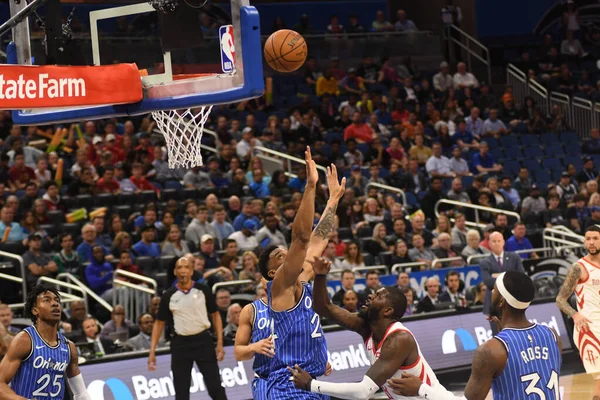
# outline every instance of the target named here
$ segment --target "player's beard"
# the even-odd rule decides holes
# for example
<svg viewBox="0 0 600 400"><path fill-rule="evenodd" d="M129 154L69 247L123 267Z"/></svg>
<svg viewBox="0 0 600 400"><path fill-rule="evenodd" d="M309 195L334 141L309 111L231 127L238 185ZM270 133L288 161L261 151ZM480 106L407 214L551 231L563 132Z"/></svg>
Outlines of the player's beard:
<svg viewBox="0 0 600 400"><path fill-rule="evenodd" d="M378 320L379 318L379 310L376 309L371 306L362 307L358 314L358 316L364 320L365 322L369 324Z"/></svg>
<svg viewBox="0 0 600 400"><path fill-rule="evenodd" d="M502 311L501 310L498 306L498 304L496 304L492 303L490 308L491 308L490 312L490 316L495 317L496 317L499 319L501 319L502 315Z"/></svg>
<svg viewBox="0 0 600 400"><path fill-rule="evenodd" d="M587 250L590 255L595 256L599 254L600 254L600 249L596 248L595 247L594 251L589 250L589 249Z"/></svg>

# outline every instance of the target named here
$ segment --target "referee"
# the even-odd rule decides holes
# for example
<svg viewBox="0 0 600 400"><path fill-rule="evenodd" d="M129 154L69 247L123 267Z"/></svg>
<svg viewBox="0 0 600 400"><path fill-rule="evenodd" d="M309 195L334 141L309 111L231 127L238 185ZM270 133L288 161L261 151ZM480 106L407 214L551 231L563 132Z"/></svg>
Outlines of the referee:
<svg viewBox="0 0 600 400"><path fill-rule="evenodd" d="M190 400L191 370L195 361L202 375L210 397L214 400L227 400L224 387L222 387L217 360L221 361L224 357L223 340L223 328L221 318L213 296L208 287L191 279L194 269L188 258L180 258L177 262L175 268L175 274L179 284L166 290L162 296L152 333L151 345L148 362L149 371L156 371L156 356L155 351L164 328L166 320L170 322L175 332L170 344L171 356L171 368L173 375L175 394L175 400ZM216 352L212 336L208 333L211 326L211 319L217 339Z"/></svg>

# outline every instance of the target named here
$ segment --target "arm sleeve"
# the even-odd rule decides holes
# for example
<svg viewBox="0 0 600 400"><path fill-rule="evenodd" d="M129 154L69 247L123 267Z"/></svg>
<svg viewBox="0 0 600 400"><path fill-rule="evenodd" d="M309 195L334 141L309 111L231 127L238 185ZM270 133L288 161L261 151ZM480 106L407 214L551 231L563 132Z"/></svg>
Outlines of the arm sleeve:
<svg viewBox="0 0 600 400"><path fill-rule="evenodd" d="M361 383L336 383L313 380L311 382L311 392L329 395L342 399L357 400L368 399L377 392L379 388L372 379L365 375Z"/></svg>
<svg viewBox="0 0 600 400"><path fill-rule="evenodd" d="M467 400L467 398L463 396L459 397L456 396L452 393L446 390L444 386L440 385L436 386L435 388L425 384L422 384L419 390L418 395L424 398L434 400Z"/></svg>
<svg viewBox="0 0 600 400"><path fill-rule="evenodd" d="M74 400L92 400L91 396L88 393L84 382L81 373L71 378L68 378L68 382L72 392Z"/></svg>
<svg viewBox="0 0 600 400"><path fill-rule="evenodd" d="M215 297L207 286L203 284L197 284L200 285L205 295L206 301L206 305L208 313L211 314L217 311L218 311L215 300Z"/></svg>

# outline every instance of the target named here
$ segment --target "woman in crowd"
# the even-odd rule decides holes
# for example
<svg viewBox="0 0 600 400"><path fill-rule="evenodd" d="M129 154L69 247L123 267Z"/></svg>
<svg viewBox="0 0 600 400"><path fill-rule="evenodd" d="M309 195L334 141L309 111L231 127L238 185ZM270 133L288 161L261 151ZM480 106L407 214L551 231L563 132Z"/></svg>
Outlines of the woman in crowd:
<svg viewBox="0 0 600 400"><path fill-rule="evenodd" d="M52 175L48 167L48 160L44 157L40 157L37 162L35 172L37 182L39 187L42 187L52 179Z"/></svg>
<svg viewBox="0 0 600 400"><path fill-rule="evenodd" d="M123 232L123 222L121 218L118 214L113 214L109 219L108 227L108 231L111 238L114 240L119 233Z"/></svg>
<svg viewBox="0 0 600 400"><path fill-rule="evenodd" d="M378 223L374 226L371 240L369 242L365 243L367 252L375 256L382 252L386 252L389 251L389 247L386 242L385 239L387 235L385 224L381 223Z"/></svg>
<svg viewBox="0 0 600 400"><path fill-rule="evenodd" d="M360 268L365 266L362 253L358 244L356 241L352 241L348 243L344 254L344 259L341 264L341 269L347 269Z"/></svg>
<svg viewBox="0 0 600 400"><path fill-rule="evenodd" d="M128 251L134 256L132 249L132 239L129 233L123 231L118 233L115 237L113 241L113 250L112 252L115 258L119 258L122 251Z"/></svg>
<svg viewBox="0 0 600 400"><path fill-rule="evenodd" d="M233 172L231 184L227 188L227 193L229 197L234 195L240 197L245 197L249 186L245 176L244 172L240 167Z"/></svg>
<svg viewBox="0 0 600 400"><path fill-rule="evenodd" d="M490 252L488 249L480 245L481 238L479 232L476 230L472 229L467 232L466 238L467 240L467 246L462 250L461 256L466 259L473 255L480 255L489 254Z"/></svg>
<svg viewBox="0 0 600 400"><path fill-rule="evenodd" d="M32 209L34 217L39 224L47 224L50 222L49 218L47 214L47 208L45 203L43 199L39 198L33 202L33 204Z"/></svg>
<svg viewBox="0 0 600 400"><path fill-rule="evenodd" d="M506 198L499 190L499 186L498 179L494 177L492 177L487 180L486 184L486 188L490 191L490 203L497 207L501 206L509 206L510 204Z"/></svg>
<svg viewBox="0 0 600 400"><path fill-rule="evenodd" d="M31 234L38 233L43 237L41 238L47 238L47 232L40 228L40 224L35 216L33 211L26 211L24 215L22 222L21 220L21 225L23 232L26 236Z"/></svg>
<svg viewBox="0 0 600 400"><path fill-rule="evenodd" d="M442 214L437 219L436 224L436 228L432 231L433 237L438 238L441 233L446 233L450 235L451 235L451 229L452 229L450 220L447 216Z"/></svg>
<svg viewBox="0 0 600 400"><path fill-rule="evenodd" d="M256 275L257 269L258 259L255 253L251 251L245 251L242 256L242 269L238 275L240 280L251 280L254 282L243 288L243 293L253 293L255 286L261 282L256 280Z"/></svg>
<svg viewBox="0 0 600 400"><path fill-rule="evenodd" d="M363 217L366 222L378 222L383 221L383 213L381 209L377 200L373 198L369 198L364 202L363 211Z"/></svg>
<svg viewBox="0 0 600 400"><path fill-rule="evenodd" d="M269 185L270 192L273 194L278 194L282 197L291 194L290 188L288 186L288 178L285 174L283 170L276 170L273 174L271 181Z"/></svg>
<svg viewBox="0 0 600 400"><path fill-rule="evenodd" d="M475 297L473 301L473 305L483 305L487 289L485 283L481 282L477 285L475 293Z"/></svg>
<svg viewBox="0 0 600 400"><path fill-rule="evenodd" d="M486 207L495 207L490 203L491 192L487 189L482 189L479 193L478 197L479 205ZM488 211L478 211L480 223L491 223L493 218L493 214Z"/></svg>
<svg viewBox="0 0 600 400"><path fill-rule="evenodd" d="M250 162L245 176L247 182L254 182L253 175L253 171L257 169L261 170L263 177L262 182L268 185L271 181L271 177L269 173L264 169L263 164L261 159L257 157L253 157Z"/></svg>
<svg viewBox="0 0 600 400"><path fill-rule="evenodd" d="M179 258L184 256L185 254L190 253L190 249L188 243L184 240L182 240L182 236L179 227L175 224L171 224L166 238L164 242L163 242L161 255L166 256L175 256Z"/></svg>
<svg viewBox="0 0 600 400"><path fill-rule="evenodd" d="M169 232L171 227L171 226L175 224L175 215L170 211L165 211L163 214L161 221L163 225L163 228L165 232Z"/></svg>
<svg viewBox="0 0 600 400"><path fill-rule="evenodd" d="M392 265L399 264L408 263L413 262L408 254L408 248L407 243L401 239L396 242L394 249L391 261Z"/></svg>
<svg viewBox="0 0 600 400"><path fill-rule="evenodd" d="M336 248L336 257L343 257L347 246L346 245L339 237L339 233L337 229L338 228L334 228L330 236L329 240L333 242L335 244Z"/></svg>

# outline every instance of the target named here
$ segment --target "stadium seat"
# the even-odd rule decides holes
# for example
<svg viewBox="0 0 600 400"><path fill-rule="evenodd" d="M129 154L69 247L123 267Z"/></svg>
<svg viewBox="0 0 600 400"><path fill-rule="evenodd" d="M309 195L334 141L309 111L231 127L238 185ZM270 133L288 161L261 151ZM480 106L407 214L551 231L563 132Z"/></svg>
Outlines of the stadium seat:
<svg viewBox="0 0 600 400"><path fill-rule="evenodd" d="M533 174L538 184L541 188L544 191L546 187L552 180L548 171L544 169L539 169L535 171L533 171Z"/></svg>
<svg viewBox="0 0 600 400"><path fill-rule="evenodd" d="M98 194L93 197L95 207L106 207L110 209L111 208L116 204L117 199L113 194L107 193L102 193Z"/></svg>
<svg viewBox="0 0 600 400"><path fill-rule="evenodd" d="M340 240L344 240L348 239L349 240L353 240L354 238L351 229L342 227L338 229L338 235Z"/></svg>
<svg viewBox="0 0 600 400"><path fill-rule="evenodd" d="M504 149L505 158L508 160L520 160L524 158L523 152L520 146L514 145L516 146L512 146L506 147Z"/></svg>
<svg viewBox="0 0 600 400"><path fill-rule="evenodd" d="M372 236L372 228L369 226L364 226L360 228L357 233L358 238L371 238Z"/></svg>
<svg viewBox="0 0 600 400"><path fill-rule="evenodd" d="M580 171L583 167L583 165L581 157L575 156L568 156L564 158L564 164L566 168L570 163L574 165L577 171Z"/></svg>
<svg viewBox="0 0 600 400"><path fill-rule="evenodd" d="M544 146L547 146L553 144L559 144L560 142L558 137L559 136L554 133L545 133L541 135L541 141Z"/></svg>
<svg viewBox="0 0 600 400"><path fill-rule="evenodd" d="M63 212L59 210L58 210L47 211L47 215L49 219L52 224L59 224L65 222L65 216Z"/></svg>
<svg viewBox="0 0 600 400"><path fill-rule="evenodd" d="M156 191L152 190L146 190L139 193L139 202L146 204L157 201L157 195Z"/></svg>
<svg viewBox="0 0 600 400"><path fill-rule="evenodd" d="M387 251L389 252L382 252L377 255L380 264L388 266L388 268L391 267L392 253L392 252Z"/></svg>
<svg viewBox="0 0 600 400"><path fill-rule="evenodd" d="M130 192L123 192L118 194L118 203L121 205L128 205L132 206L133 205L138 201L138 197L137 194Z"/></svg>
<svg viewBox="0 0 600 400"><path fill-rule="evenodd" d="M1 251L13 254L22 255L26 250L24 245L19 241L6 241L8 242L0 243L0 251ZM19 277L20 275L20 269L19 272Z"/></svg>
<svg viewBox="0 0 600 400"><path fill-rule="evenodd" d="M161 192L161 200L166 201L173 199L176 200L180 200L180 195L179 197L180 192L178 190L171 188L167 189L163 189Z"/></svg>
<svg viewBox="0 0 600 400"><path fill-rule="evenodd" d="M556 158L546 158L542 160L542 167L546 169L547 170L552 170L556 169L561 170L563 169L561 162Z"/></svg>
<svg viewBox="0 0 600 400"><path fill-rule="evenodd" d="M183 190L183 188L182 184L178 181L166 181L164 187L164 189L173 189L178 191Z"/></svg>
<svg viewBox="0 0 600 400"><path fill-rule="evenodd" d="M194 188L184 188L183 191L183 196L185 200L192 199L197 199L197 190Z"/></svg>
<svg viewBox="0 0 600 400"><path fill-rule="evenodd" d="M157 258L157 263L158 271L161 272L165 272L173 269L177 260L177 256L161 256Z"/></svg>
<svg viewBox="0 0 600 400"><path fill-rule="evenodd" d="M406 197L407 205L412 206L417 206L419 203L417 198L415 194L411 192L405 192Z"/></svg>
<svg viewBox="0 0 600 400"><path fill-rule="evenodd" d="M504 172L513 176L517 176L520 168L521 168L521 164L518 161L514 160L506 160L503 164L503 168Z"/></svg>
<svg viewBox="0 0 600 400"><path fill-rule="evenodd" d="M554 157L552 158L560 157L564 157L565 153L563 148L562 145L558 144L552 144L545 146L544 150L547 157Z"/></svg>
<svg viewBox="0 0 600 400"><path fill-rule="evenodd" d="M564 142L565 144L565 151L566 155L571 156L580 156L581 154L581 145L577 142Z"/></svg>
<svg viewBox="0 0 600 400"><path fill-rule="evenodd" d="M535 172L541 169L540 163L536 160L530 159L525 159L527 160L523 160L522 164L525 168L529 169L530 172L535 174Z"/></svg>
<svg viewBox="0 0 600 400"><path fill-rule="evenodd" d="M510 135L506 135L508 136L501 136L500 140L502 147L506 148L509 147L518 146L519 144L516 136Z"/></svg>
<svg viewBox="0 0 600 400"><path fill-rule="evenodd" d="M133 209L132 210L132 206L128 205L118 205L120 206L116 206L113 208L114 212L118 214L122 219L127 220L131 214Z"/></svg>
<svg viewBox="0 0 600 400"><path fill-rule="evenodd" d="M525 158L542 158L544 157L544 153L543 151L539 145L535 145L527 146L523 145L523 151Z"/></svg>
<svg viewBox="0 0 600 400"><path fill-rule="evenodd" d="M575 143L579 144L580 143L580 139L579 135L575 132L563 132L561 133L560 134L560 141L564 144L571 143Z"/></svg>
<svg viewBox="0 0 600 400"><path fill-rule="evenodd" d="M59 231L59 225L49 224L43 224L39 226L39 228L47 233L49 237L53 238L58 236L58 234L62 232Z"/></svg>
<svg viewBox="0 0 600 400"><path fill-rule="evenodd" d="M375 262L374 256L369 253L363 253L363 257L365 266L369 266L376 265Z"/></svg>
<svg viewBox="0 0 600 400"><path fill-rule="evenodd" d="M494 148L499 147L499 143L497 139L493 137L489 136L491 137L486 137L481 141L484 141L489 145L490 149Z"/></svg>
<svg viewBox="0 0 600 400"><path fill-rule="evenodd" d="M360 249L363 253L369 248L368 243L372 241L371 237L360 237L358 240L359 245Z"/></svg>
<svg viewBox="0 0 600 400"><path fill-rule="evenodd" d="M94 205L94 200L91 195L78 195L77 198L77 207L81 208L85 208L87 210L91 210Z"/></svg>
<svg viewBox="0 0 600 400"><path fill-rule="evenodd" d="M521 136L521 142L523 146L531 146L531 147L540 145L540 142L538 136L534 135L525 135ZM527 151L528 150L524 151L527 152Z"/></svg>

